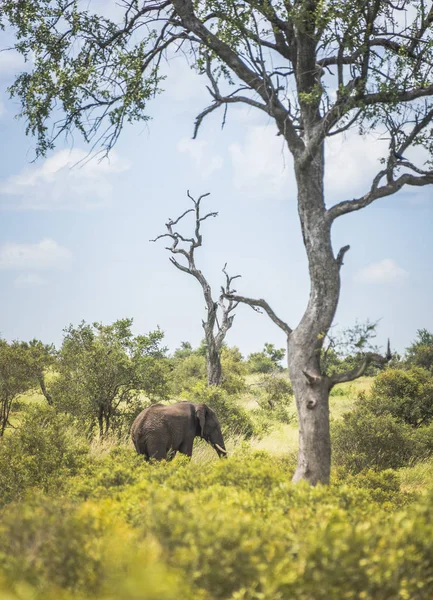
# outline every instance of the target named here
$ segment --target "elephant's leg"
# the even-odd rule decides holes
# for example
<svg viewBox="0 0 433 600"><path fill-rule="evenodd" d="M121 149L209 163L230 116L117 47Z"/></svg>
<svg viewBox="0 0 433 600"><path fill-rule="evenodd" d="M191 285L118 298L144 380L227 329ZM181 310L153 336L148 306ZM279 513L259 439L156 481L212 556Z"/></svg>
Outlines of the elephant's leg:
<svg viewBox="0 0 433 600"><path fill-rule="evenodd" d="M147 444L147 451L146 453L150 459L158 460L159 461L167 459L167 453L166 446L160 442L151 443L148 439Z"/></svg>
<svg viewBox="0 0 433 600"><path fill-rule="evenodd" d="M192 456L193 444L194 438L190 439L188 439L183 441L181 445L179 447L179 452L186 455L187 456L191 457Z"/></svg>

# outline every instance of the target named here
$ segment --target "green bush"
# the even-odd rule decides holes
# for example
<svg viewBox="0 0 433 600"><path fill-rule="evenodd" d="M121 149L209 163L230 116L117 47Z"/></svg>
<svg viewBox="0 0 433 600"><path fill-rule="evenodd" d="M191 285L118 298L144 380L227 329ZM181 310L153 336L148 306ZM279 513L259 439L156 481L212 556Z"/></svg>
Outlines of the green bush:
<svg viewBox="0 0 433 600"><path fill-rule="evenodd" d="M79 433L70 417L58 414L53 408L39 406L28 409L19 428L15 431L0 441L0 504L19 498L30 488L36 487L45 491L58 489L61 485L65 478L77 472L85 463L89 445Z"/></svg>
<svg viewBox="0 0 433 600"><path fill-rule="evenodd" d="M3 599L1 588L26 590L29 598L91 598L133 600L174 600L180 597L189 600L203 597L199 590L193 592L177 571L164 564L159 543L149 537L143 538L116 518L114 507L86 503L76 506L65 501L41 497L36 497L25 504L12 507L5 518L0 521L0 595ZM16 599L23 597L18 591ZM16 598L12 595L5 598Z"/></svg>
<svg viewBox="0 0 433 600"><path fill-rule="evenodd" d="M174 395L178 396L191 390L197 383L206 381L206 360L204 356L194 353L182 358L177 358L173 360L173 370L171 376L171 382Z"/></svg>
<svg viewBox="0 0 433 600"><path fill-rule="evenodd" d="M397 419L414 427L430 423L433 418L433 377L431 373L421 368L415 367L407 371L400 369L389 369L379 374L374 382L369 395L364 403L376 414L383 414L388 413Z"/></svg>
<svg viewBox="0 0 433 600"><path fill-rule="evenodd" d="M426 426L420 427L413 431L412 436L414 447L413 454L413 458L417 460L422 460L431 457L433 454L433 423Z"/></svg>
<svg viewBox="0 0 433 600"><path fill-rule="evenodd" d="M384 508L385 503L390 503L391 506L398 504L404 504L412 498L407 495L400 495L400 480L396 471L391 469L381 471L377 471L372 469L367 469L355 474L348 472L345 468L340 468L335 470L333 479L335 483L340 484L344 483L356 488L365 490L369 490L372 498Z"/></svg>
<svg viewBox="0 0 433 600"><path fill-rule="evenodd" d="M241 394L245 389L245 378L247 371L242 355L237 347L227 348L229 347L223 347L221 354L222 378L221 387L231 396Z"/></svg>
<svg viewBox="0 0 433 600"><path fill-rule="evenodd" d="M257 402L261 410L267 414L270 418L283 423L290 423L293 419L293 411L290 410L294 399L292 386L288 378L281 374L275 373L271 375L264 375L258 385Z"/></svg>
<svg viewBox="0 0 433 600"><path fill-rule="evenodd" d="M357 473L365 469L393 469L406 465L412 458L415 447L410 426L400 422L389 414L375 414L364 406L357 406L353 411L344 415L342 421L334 423L332 427L332 443L334 464L346 467L350 472Z"/></svg>
<svg viewBox="0 0 433 600"><path fill-rule="evenodd" d="M426 329L421 329L417 331L417 337L409 348L407 348L407 363L411 366L416 366L433 371L433 334Z"/></svg>
<svg viewBox="0 0 433 600"><path fill-rule="evenodd" d="M294 467L291 458L276 458L264 452L252 452L245 444L226 460L200 463L183 459L153 464L144 463L130 448L118 446L100 458L89 459L62 489L61 495L55 490L49 495L34 494L32 498L10 506L0 514L0 597L10 600L34 599L87 600L174 600L179 597L188 600L341 600L399 598L403 600L424 600L433 594L433 551L431 545L433 534L433 494L406 508L407 497L400 489L396 473L368 471L355 475L340 470L330 486L292 485L290 480Z"/></svg>

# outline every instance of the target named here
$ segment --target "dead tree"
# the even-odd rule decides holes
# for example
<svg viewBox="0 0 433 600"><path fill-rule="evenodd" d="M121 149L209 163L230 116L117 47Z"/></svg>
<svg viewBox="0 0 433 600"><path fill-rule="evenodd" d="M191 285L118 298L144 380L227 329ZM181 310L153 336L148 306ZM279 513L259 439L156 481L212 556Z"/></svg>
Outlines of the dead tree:
<svg viewBox="0 0 433 600"><path fill-rule="evenodd" d="M188 190L187 195L194 204L194 208L188 209L175 220L170 220L166 223L167 233L162 234L150 241L155 242L163 237L172 239L172 245L165 248L173 254L169 259L178 269L195 277L202 289L206 305L207 317L202 322L205 335L208 385L220 385L222 380L221 351L227 332L231 327L235 316L233 312L239 303L228 298L232 282L239 276L230 277L227 272L225 264L223 271L226 281L218 300L213 299L211 287L201 270L197 268L195 261L195 250L202 246L201 224L208 218L217 216L218 212L210 212L200 217L200 204L203 198L207 197L209 193L203 194L196 200L192 197ZM173 228L189 213L195 213L195 228L193 237L185 237ZM177 255L183 256L186 260L186 264L182 264L177 260Z"/></svg>

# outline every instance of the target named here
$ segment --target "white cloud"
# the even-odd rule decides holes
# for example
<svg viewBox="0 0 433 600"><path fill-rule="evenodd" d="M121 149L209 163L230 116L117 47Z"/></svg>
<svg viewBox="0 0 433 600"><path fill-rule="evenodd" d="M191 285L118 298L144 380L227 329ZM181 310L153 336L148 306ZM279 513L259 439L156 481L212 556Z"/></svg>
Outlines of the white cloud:
<svg viewBox="0 0 433 600"><path fill-rule="evenodd" d="M196 167L198 174L203 178L207 178L216 171L222 168L223 164L223 158L217 154L213 154L208 142L203 140L194 140L187 138L182 138L177 145L177 150L181 153L188 154Z"/></svg>
<svg viewBox="0 0 433 600"><path fill-rule="evenodd" d="M0 76L5 75L13 74L17 74L24 69L25 62L23 57L17 51L13 50L0 51Z"/></svg>
<svg viewBox="0 0 433 600"><path fill-rule="evenodd" d="M17 277L14 281L14 285L21 287L31 287L45 285L47 281L40 276L34 273L25 273L27 274L22 274Z"/></svg>
<svg viewBox="0 0 433 600"><path fill-rule="evenodd" d="M251 197L268 197L287 196L288 190L294 190L294 178L292 162L288 155L283 139L276 135L276 127L257 125L248 128L244 144L235 143L229 147L234 173L234 184L236 188L247 193Z"/></svg>
<svg viewBox="0 0 433 600"><path fill-rule="evenodd" d="M19 174L11 176L4 182L0 184L0 205L5 208L45 210L83 208L95 208L106 203L112 191L111 180L118 174L130 168L130 164L112 151L109 157L99 161L95 156L89 156L86 151L79 149L68 150L64 149L57 152L43 162L41 166L34 165L23 169Z"/></svg>
<svg viewBox="0 0 433 600"><path fill-rule="evenodd" d="M46 238L35 244L20 244L12 242L6 243L0 246L0 269L5 270L47 270L61 267L71 258L71 252L67 249L59 245L53 240Z"/></svg>
<svg viewBox="0 0 433 600"><path fill-rule="evenodd" d="M355 276L355 282L371 284L394 283L402 283L408 276L407 271L400 267L394 260L388 258L382 260L377 263L372 264L360 270Z"/></svg>
<svg viewBox="0 0 433 600"><path fill-rule="evenodd" d="M326 145L325 186L325 192L328 206L342 199L350 198L368 191L375 176L382 167L378 159L388 156L389 140L383 140L377 139L372 136L362 137L356 131L352 131L347 134L328 138Z"/></svg>

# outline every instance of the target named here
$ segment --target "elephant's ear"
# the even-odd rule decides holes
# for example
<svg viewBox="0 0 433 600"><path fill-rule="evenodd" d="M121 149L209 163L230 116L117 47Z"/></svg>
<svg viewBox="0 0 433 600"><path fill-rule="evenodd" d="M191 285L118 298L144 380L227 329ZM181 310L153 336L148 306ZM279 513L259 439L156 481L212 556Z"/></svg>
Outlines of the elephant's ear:
<svg viewBox="0 0 433 600"><path fill-rule="evenodd" d="M198 404L196 408L196 414L199 421L200 426L201 430L201 434L202 438L204 436L204 432L206 415L206 405L202 404Z"/></svg>

